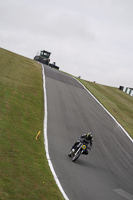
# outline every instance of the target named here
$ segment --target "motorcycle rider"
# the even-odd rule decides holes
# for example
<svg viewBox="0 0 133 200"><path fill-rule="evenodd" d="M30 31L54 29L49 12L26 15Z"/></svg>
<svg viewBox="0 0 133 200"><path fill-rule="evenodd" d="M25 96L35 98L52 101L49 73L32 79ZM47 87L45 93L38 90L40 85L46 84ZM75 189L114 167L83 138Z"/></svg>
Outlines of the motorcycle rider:
<svg viewBox="0 0 133 200"><path fill-rule="evenodd" d="M71 150L75 148L81 141L85 141L83 142L85 143L87 147L83 153L83 154L87 155L88 153L88 148L90 151L93 145L93 135L90 131L90 133L84 134L80 136L80 137L75 143L72 147Z"/></svg>

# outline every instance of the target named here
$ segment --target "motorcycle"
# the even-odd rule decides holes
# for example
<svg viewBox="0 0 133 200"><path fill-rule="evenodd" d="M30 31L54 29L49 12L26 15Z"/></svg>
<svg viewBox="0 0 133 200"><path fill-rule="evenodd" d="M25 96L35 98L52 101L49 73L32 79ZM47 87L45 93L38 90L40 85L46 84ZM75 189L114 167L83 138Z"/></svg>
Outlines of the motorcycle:
<svg viewBox="0 0 133 200"><path fill-rule="evenodd" d="M84 142L80 142L77 146L71 149L68 155L70 157L71 157L73 162L74 162L78 159L81 154L83 154L87 147L85 143Z"/></svg>

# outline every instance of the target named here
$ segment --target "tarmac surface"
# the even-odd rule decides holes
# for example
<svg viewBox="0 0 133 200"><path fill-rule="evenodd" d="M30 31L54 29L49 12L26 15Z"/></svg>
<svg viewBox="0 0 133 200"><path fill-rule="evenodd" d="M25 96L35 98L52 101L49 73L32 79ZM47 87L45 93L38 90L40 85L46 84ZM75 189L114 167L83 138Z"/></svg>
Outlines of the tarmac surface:
<svg viewBox="0 0 133 200"><path fill-rule="evenodd" d="M120 127L111 117L97 102L75 79L68 75L49 67L44 64L46 82L47 102L48 117L47 118L47 132L50 158L57 176L66 194L70 200L80 200L84 199L95 200L133 200L133 144L131 141ZM82 134L92 131L94 138L93 147L91 151L89 151L89 155L81 155L74 164L68 156L69 149L79 137Z"/></svg>

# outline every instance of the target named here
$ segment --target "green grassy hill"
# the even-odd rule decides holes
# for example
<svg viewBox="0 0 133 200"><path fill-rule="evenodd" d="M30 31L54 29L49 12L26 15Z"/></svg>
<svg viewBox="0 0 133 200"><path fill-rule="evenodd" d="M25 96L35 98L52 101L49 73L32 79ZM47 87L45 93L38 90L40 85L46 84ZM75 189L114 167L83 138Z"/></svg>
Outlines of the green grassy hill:
<svg viewBox="0 0 133 200"><path fill-rule="evenodd" d="M32 60L0 48L0 139L1 143L0 148L0 163L1 167L0 192L0 200L51 200L59 200L63 199L62 195L59 190L54 180L49 168L45 154L43 132L43 120L44 114L42 72L41 66L37 62ZM133 97L130 96L115 88L105 86L83 80L80 80L93 94L112 114L128 132L133 137L132 125L133 123ZM39 140L35 140L36 135L41 130L41 134Z"/></svg>
<svg viewBox="0 0 133 200"><path fill-rule="evenodd" d="M32 60L10 52L1 48L0 49L0 144L0 168L1 172L0 187L0 200L51 200L55 199L59 200L63 199L62 195L59 190L54 180L48 165L47 160L45 154L43 134L43 128L44 106L42 75L42 71L41 66L36 62ZM41 131L39 140L34 139L39 131Z"/></svg>

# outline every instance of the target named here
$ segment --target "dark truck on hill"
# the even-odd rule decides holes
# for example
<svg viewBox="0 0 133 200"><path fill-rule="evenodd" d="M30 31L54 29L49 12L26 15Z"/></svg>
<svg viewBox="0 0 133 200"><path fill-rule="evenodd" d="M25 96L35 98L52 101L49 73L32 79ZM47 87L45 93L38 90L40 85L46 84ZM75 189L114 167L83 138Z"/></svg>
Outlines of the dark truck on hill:
<svg viewBox="0 0 133 200"><path fill-rule="evenodd" d="M49 64L50 60L50 55L51 53L47 51L43 50L40 52L40 55L36 55L34 58L34 60L38 61L47 65Z"/></svg>
<svg viewBox="0 0 133 200"><path fill-rule="evenodd" d="M34 58L34 60L35 60L42 63L50 66L54 68L59 69L59 68L60 67L56 66L55 61L52 65L50 62L50 57L51 53L45 50L41 50L43 51L40 51L40 55L36 55Z"/></svg>

